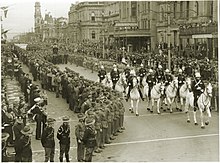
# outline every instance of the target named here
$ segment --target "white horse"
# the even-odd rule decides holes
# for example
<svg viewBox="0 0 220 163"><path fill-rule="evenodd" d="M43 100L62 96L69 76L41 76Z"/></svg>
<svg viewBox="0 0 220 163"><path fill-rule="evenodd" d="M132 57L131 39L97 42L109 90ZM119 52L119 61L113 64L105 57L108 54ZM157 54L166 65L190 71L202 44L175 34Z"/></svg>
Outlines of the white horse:
<svg viewBox="0 0 220 163"><path fill-rule="evenodd" d="M188 83L189 79L191 83L191 81L188 77L182 86L181 86L179 90L180 104L180 109L182 112L183 108L184 104L185 106L184 101L186 101L186 97L189 92L189 86L188 88L189 85Z"/></svg>
<svg viewBox="0 0 220 163"><path fill-rule="evenodd" d="M140 96L138 89L138 80L137 78L133 78L133 87L130 92L131 104L131 108L129 110L132 112L130 113L134 113L133 109L134 107L134 103L136 100L135 110L136 116L139 116L138 109L138 107ZM126 94L128 94L129 87L127 87L126 90Z"/></svg>
<svg viewBox="0 0 220 163"><path fill-rule="evenodd" d="M210 82L206 87L204 92L202 93L198 99L197 103L198 105L199 111L200 109L201 123L201 128L205 129L203 128L205 128L204 123L204 113L208 114L207 115L207 121L205 121L205 125L208 125L209 124L209 120L211 117L210 107L211 103L212 91L212 86Z"/></svg>
<svg viewBox="0 0 220 163"><path fill-rule="evenodd" d="M103 85L108 87L112 88L113 84L110 76L110 73L107 73L105 77L101 82Z"/></svg>
<svg viewBox="0 0 220 163"><path fill-rule="evenodd" d="M153 86L153 89L152 87L150 94L151 92L151 106L152 104L151 109L151 113L153 113L154 101L157 101L157 113L160 114L160 109L159 111L160 107L160 99L162 94L163 96L165 86L164 85L163 83L157 83L157 84Z"/></svg>
<svg viewBox="0 0 220 163"><path fill-rule="evenodd" d="M196 117L196 110L192 108L194 108L194 95L192 91L192 83L190 78L187 78L186 81L187 89L186 94L185 98L186 96L185 108L185 112L187 115L187 122L190 123L190 117L189 110L192 109L193 109L193 114L194 124L197 125L198 125Z"/></svg>
<svg viewBox="0 0 220 163"><path fill-rule="evenodd" d="M144 86L142 92L143 92L142 95L143 93L143 98L146 99L148 104L147 105L147 110L150 110L150 106L151 102L150 104L149 92L149 88L150 90L148 83L146 81L146 77L143 77L142 84Z"/></svg>
<svg viewBox="0 0 220 163"><path fill-rule="evenodd" d="M178 81L176 77L167 87L165 91L166 97L168 104L168 108L170 109L170 113L171 113L173 112L172 107L172 105L175 99L177 93L178 85ZM176 104L176 101L175 102ZM177 107L177 104L176 105Z"/></svg>
<svg viewBox="0 0 220 163"><path fill-rule="evenodd" d="M123 93L125 90L125 86L127 85L126 78L124 73L121 73L119 79L116 84L115 86L115 90L121 93Z"/></svg>

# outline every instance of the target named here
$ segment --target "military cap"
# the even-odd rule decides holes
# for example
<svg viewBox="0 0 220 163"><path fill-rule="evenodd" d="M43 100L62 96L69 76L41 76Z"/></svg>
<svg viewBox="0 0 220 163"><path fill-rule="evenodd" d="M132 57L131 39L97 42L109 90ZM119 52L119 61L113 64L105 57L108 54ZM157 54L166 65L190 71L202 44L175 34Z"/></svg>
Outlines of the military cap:
<svg viewBox="0 0 220 163"><path fill-rule="evenodd" d="M63 122L69 122L70 120L68 116L65 116L62 118Z"/></svg>
<svg viewBox="0 0 220 163"><path fill-rule="evenodd" d="M25 135L29 135L33 133L33 131L32 127L31 127L28 125L24 127L21 131L21 133Z"/></svg>
<svg viewBox="0 0 220 163"><path fill-rule="evenodd" d="M48 118L47 121L48 125L50 122L50 124L55 122L56 120L53 118Z"/></svg>
<svg viewBox="0 0 220 163"><path fill-rule="evenodd" d="M77 115L78 119L84 119L86 117L85 114L81 113L80 113Z"/></svg>
<svg viewBox="0 0 220 163"><path fill-rule="evenodd" d="M91 125L95 123L95 119L91 118L86 118L85 123L86 126Z"/></svg>

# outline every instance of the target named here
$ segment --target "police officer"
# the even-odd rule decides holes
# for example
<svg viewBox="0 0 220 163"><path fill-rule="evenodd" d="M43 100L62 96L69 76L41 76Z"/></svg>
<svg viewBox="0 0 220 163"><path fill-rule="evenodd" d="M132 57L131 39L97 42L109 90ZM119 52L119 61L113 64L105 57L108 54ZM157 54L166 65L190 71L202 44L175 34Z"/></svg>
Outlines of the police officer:
<svg viewBox="0 0 220 163"><path fill-rule="evenodd" d="M54 125L55 119L51 118L48 118L47 121L47 125L45 129L43 131L41 139L42 146L44 147L45 151L45 162L48 162L50 159L50 162L54 162L55 147L54 132Z"/></svg>
<svg viewBox="0 0 220 163"><path fill-rule="evenodd" d="M157 82L162 82L163 77L164 75L163 70L161 65L158 65L158 69L156 70L155 77L156 75Z"/></svg>
<svg viewBox="0 0 220 163"><path fill-rule="evenodd" d="M130 65L128 63L124 71L126 79L127 81L129 77L130 75L130 70L131 72L130 68Z"/></svg>
<svg viewBox="0 0 220 163"><path fill-rule="evenodd" d="M156 78L154 74L153 75L153 70L151 69L149 69L149 75L147 76L146 81L149 87L149 89L148 96L150 101L151 97L151 93L150 95L151 90L156 83Z"/></svg>
<svg viewBox="0 0 220 163"><path fill-rule="evenodd" d="M60 145L60 156L59 158L60 162L63 162L63 155L65 152L65 157L67 162L70 162L69 158L70 142L70 131L69 118L68 116L64 116L62 120L63 120L63 124L59 127L57 134L57 137L60 142L59 141Z"/></svg>
<svg viewBox="0 0 220 163"><path fill-rule="evenodd" d="M165 88L166 87L173 81L173 78L171 74L170 73L169 69L166 69L165 72L163 80L165 84Z"/></svg>
<svg viewBox="0 0 220 163"><path fill-rule="evenodd" d="M195 79L192 83L192 90L194 94L194 111L196 111L196 109L198 106L197 101L199 97L204 91L205 87L204 83L201 79L201 77L200 73L196 72L198 73L195 73Z"/></svg>
<svg viewBox="0 0 220 163"><path fill-rule="evenodd" d="M145 69L143 64L141 63L140 67L141 65L141 67L138 72L138 76L140 77L140 86L142 87L143 86L142 83L143 78L146 74L146 69Z"/></svg>
<svg viewBox="0 0 220 163"><path fill-rule="evenodd" d="M128 84L129 88L126 100L127 102L130 96L130 93L133 88L133 78L137 78L135 72L135 70L131 70L129 79L128 80ZM138 85L138 89L140 96L144 102L144 100L142 94ZM137 80L138 82L138 79Z"/></svg>
<svg viewBox="0 0 220 163"><path fill-rule="evenodd" d="M95 119L91 118L87 118L85 121L85 130L84 135L82 140L85 145L86 150L85 157L85 162L92 162L92 155L94 150L97 145L96 140L96 135L97 133L95 129L94 122L95 124Z"/></svg>
<svg viewBox="0 0 220 163"><path fill-rule="evenodd" d="M106 70L105 70L103 65L101 65L101 70L98 71L99 82L101 83L103 79L105 79L106 74Z"/></svg>
<svg viewBox="0 0 220 163"><path fill-rule="evenodd" d="M178 77L178 85L177 94L178 98L180 98L180 94L179 93L180 87L184 84L185 80L185 77L182 72L182 69L179 69L178 73L179 71L179 73L177 77Z"/></svg>
<svg viewBox="0 0 220 163"><path fill-rule="evenodd" d="M110 74L112 81L113 85L113 89L115 89L115 86L117 82L119 79L119 74L120 74L119 70L118 70L116 65L114 63L113 68Z"/></svg>
<svg viewBox="0 0 220 163"><path fill-rule="evenodd" d="M84 135L85 129L85 115L83 113L79 113L77 116L79 120L77 125L75 127L75 133L77 144L77 161L79 162L83 162L84 160L85 147L82 141Z"/></svg>

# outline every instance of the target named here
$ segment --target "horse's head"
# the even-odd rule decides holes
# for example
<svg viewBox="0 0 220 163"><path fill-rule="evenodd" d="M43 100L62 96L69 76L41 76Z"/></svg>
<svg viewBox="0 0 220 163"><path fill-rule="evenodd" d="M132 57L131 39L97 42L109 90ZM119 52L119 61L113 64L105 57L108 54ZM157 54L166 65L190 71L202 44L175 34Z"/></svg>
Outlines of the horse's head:
<svg viewBox="0 0 220 163"><path fill-rule="evenodd" d="M123 85L126 85L126 77L124 73L121 73L120 75L120 79L119 79Z"/></svg>
<svg viewBox="0 0 220 163"><path fill-rule="evenodd" d="M138 80L135 76L132 81L133 81L133 87L136 87L138 84Z"/></svg>
<svg viewBox="0 0 220 163"><path fill-rule="evenodd" d="M165 84L161 82L162 83L158 83L161 84L159 86L159 90L161 94L164 94Z"/></svg>
<svg viewBox="0 0 220 163"><path fill-rule="evenodd" d="M208 84L205 89L205 91L209 97L212 97L212 87L211 83L208 83Z"/></svg>
<svg viewBox="0 0 220 163"><path fill-rule="evenodd" d="M191 86L192 83L190 78L188 78L190 77L186 78L186 82L185 82L188 89L191 90L192 89Z"/></svg>
<svg viewBox="0 0 220 163"><path fill-rule="evenodd" d="M175 77L171 84L173 85L173 87L177 89L178 87L178 79L176 78Z"/></svg>

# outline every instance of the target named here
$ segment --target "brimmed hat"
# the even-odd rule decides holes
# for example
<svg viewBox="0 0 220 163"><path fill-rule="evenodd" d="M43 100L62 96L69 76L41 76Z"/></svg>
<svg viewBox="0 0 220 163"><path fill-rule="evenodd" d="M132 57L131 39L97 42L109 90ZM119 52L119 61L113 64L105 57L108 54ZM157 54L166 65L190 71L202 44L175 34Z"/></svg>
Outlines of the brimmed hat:
<svg viewBox="0 0 220 163"><path fill-rule="evenodd" d="M47 121L48 125L50 122L50 124L55 122L56 120L53 118L48 118Z"/></svg>
<svg viewBox="0 0 220 163"><path fill-rule="evenodd" d="M85 124L86 126L91 125L95 123L95 119L91 118L87 118L85 121Z"/></svg>
<svg viewBox="0 0 220 163"><path fill-rule="evenodd" d="M69 122L70 120L68 116L65 116L62 118L63 122Z"/></svg>
<svg viewBox="0 0 220 163"><path fill-rule="evenodd" d="M2 141L7 141L7 140L9 136L9 134L7 133L2 133Z"/></svg>
<svg viewBox="0 0 220 163"><path fill-rule="evenodd" d="M33 133L33 129L29 126L25 126L21 131L22 134L27 135L32 134Z"/></svg>
<svg viewBox="0 0 220 163"><path fill-rule="evenodd" d="M80 113L77 115L78 119L84 119L86 117L85 114L81 113Z"/></svg>
<svg viewBox="0 0 220 163"><path fill-rule="evenodd" d="M42 98L38 97L33 100L36 102L40 102L42 100L40 99Z"/></svg>

